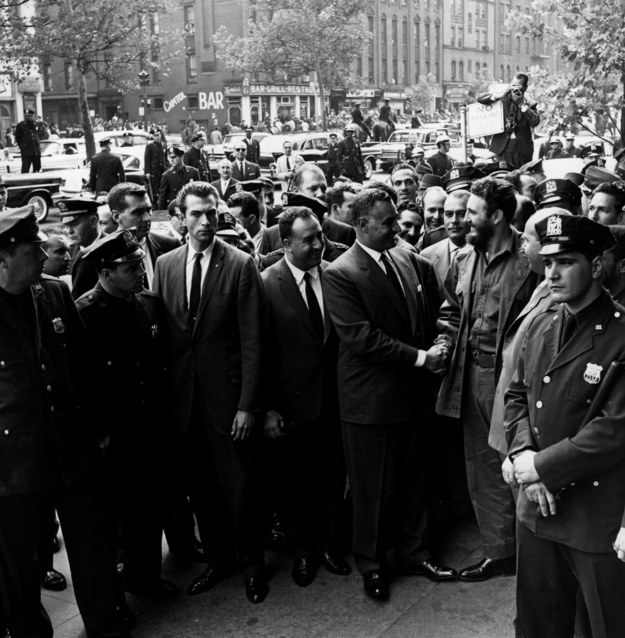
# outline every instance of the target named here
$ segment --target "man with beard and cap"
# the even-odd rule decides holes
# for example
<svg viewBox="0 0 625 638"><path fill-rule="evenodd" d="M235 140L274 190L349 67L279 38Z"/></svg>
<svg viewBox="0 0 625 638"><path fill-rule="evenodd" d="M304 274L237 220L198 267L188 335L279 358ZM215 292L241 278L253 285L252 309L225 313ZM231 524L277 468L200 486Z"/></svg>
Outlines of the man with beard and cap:
<svg viewBox="0 0 625 638"><path fill-rule="evenodd" d="M625 364L625 309L614 302L603 288L601 254L613 241L609 229L584 217L553 215L537 223L546 278L555 308L538 316L530 325L518 358L515 373L505 397L504 427L515 478L518 483L517 529L518 549L516 635L537 638L573 635L576 622L585 617L584 635L615 637L625 635L625 607L622 603L625 584L625 530L623 519L625 496L625 396L622 390Z"/></svg>
<svg viewBox="0 0 625 638"><path fill-rule="evenodd" d="M119 225L119 229L135 229L137 239L144 253L143 264L145 272L143 280L143 284L146 289L152 290L155 263L158 257L180 246L180 242L176 239L160 233L151 232L151 223L152 205L145 189L137 184L127 182L115 186L108 195L108 203L113 217Z"/></svg>
<svg viewBox="0 0 625 638"><path fill-rule="evenodd" d="M168 157L172 166L162 175L158 198L158 210L166 210L170 202L174 200L183 186L190 182L199 180L199 172L194 168L185 165L183 159L185 152L184 148L177 145L172 145L168 151Z"/></svg>
<svg viewBox="0 0 625 638"><path fill-rule="evenodd" d="M574 183L568 179L558 179L554 178L545 180L538 185L535 196L536 208L539 209L553 206L563 208L569 211L575 215L581 214L582 193L580 188Z"/></svg>
<svg viewBox="0 0 625 638"><path fill-rule="evenodd" d="M125 173L120 156L111 152L111 142L110 138L102 138L99 143L101 150L91 159L89 183L89 188L96 196L106 194L117 184L125 181Z"/></svg>
<svg viewBox="0 0 625 638"><path fill-rule="evenodd" d="M624 216L623 209L625 205L625 180L612 183L601 183L594 189L590 198L588 218L596 222L606 226L619 224L623 223Z"/></svg>
<svg viewBox="0 0 625 638"><path fill-rule="evenodd" d="M104 514L100 454L90 415L97 408L89 371L84 364L87 343L85 331L67 286L59 280L42 275L46 254L41 246L44 239L32 210L14 210L0 216L0 370L0 418L3 433L0 457L0 627L3 633L20 638L53 636L52 622L41 602L39 566L36 549L41 533L41 513L56 509L62 526L76 599L88 637L129 638L117 615L108 539Z"/></svg>
<svg viewBox="0 0 625 638"><path fill-rule="evenodd" d="M432 346L440 294L432 264L411 252L395 248L397 213L391 197L385 190L367 188L357 195L351 207L358 241L323 272L323 290L327 306L339 338L338 391L348 474L353 497L353 551L356 565L362 577L365 594L374 600L385 601L390 596L387 552L395 549L396 570L407 575L424 576L437 582L455 580L456 570L437 564L431 557L427 543L427 517L425 493L425 438L435 373L443 370L447 356L446 345Z"/></svg>
<svg viewBox="0 0 625 638"><path fill-rule="evenodd" d="M473 183L467 206L466 220L472 226L467 238L468 244L455 255L445 281L445 298L438 323L440 334L438 341L446 343L453 352L439 392L436 411L443 416L462 418L465 441L465 454L469 490L479 527L483 558L477 563L460 571L459 578L466 582L482 581L497 575L512 575L515 570L515 525L514 502L509 488L501 479L501 458L487 443L504 334L529 300L538 280L521 248L521 234L510 225L516 208L515 190L510 183L500 178L485 177Z"/></svg>
<svg viewBox="0 0 625 638"><path fill-rule="evenodd" d="M604 274L603 281L605 286L614 300L621 305L625 305L625 226L621 225L611 225L610 230L615 241L615 245L604 251L602 258Z"/></svg>

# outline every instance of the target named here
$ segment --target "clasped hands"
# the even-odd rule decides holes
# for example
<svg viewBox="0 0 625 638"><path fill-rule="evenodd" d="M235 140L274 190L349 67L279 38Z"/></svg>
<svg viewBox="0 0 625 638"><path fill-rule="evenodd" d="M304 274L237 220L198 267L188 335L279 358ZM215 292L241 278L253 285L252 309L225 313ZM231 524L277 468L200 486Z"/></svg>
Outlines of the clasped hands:
<svg viewBox="0 0 625 638"><path fill-rule="evenodd" d="M423 366L435 374L441 375L445 372L451 352L451 344L444 338L439 336L430 349L426 351L426 358Z"/></svg>
<svg viewBox="0 0 625 638"><path fill-rule="evenodd" d="M538 505L543 516L556 515L556 496L550 492L541 480L535 467L534 459L536 452L529 450L525 450L516 456L513 462L507 457L502 465L502 474L505 482L512 486L518 486L523 489L528 499Z"/></svg>

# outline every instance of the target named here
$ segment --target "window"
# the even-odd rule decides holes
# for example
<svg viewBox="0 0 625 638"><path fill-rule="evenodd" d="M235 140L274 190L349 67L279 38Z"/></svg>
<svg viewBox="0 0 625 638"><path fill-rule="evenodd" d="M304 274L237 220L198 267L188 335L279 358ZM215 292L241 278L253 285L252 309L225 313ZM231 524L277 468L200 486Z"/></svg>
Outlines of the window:
<svg viewBox="0 0 625 638"><path fill-rule="evenodd" d="M521 40L520 36L517 36L516 39L516 54L521 54Z"/></svg>
<svg viewBox="0 0 625 638"><path fill-rule="evenodd" d="M185 35L193 35L195 32L195 24L194 5L184 5L183 10L183 19Z"/></svg>
<svg viewBox="0 0 625 638"><path fill-rule="evenodd" d="M74 70L73 65L71 61L65 61L64 65L64 69L65 91L73 91L75 87L74 86Z"/></svg>
<svg viewBox="0 0 625 638"><path fill-rule="evenodd" d="M450 43L452 47L455 47L456 45L456 29L455 27L451 27L451 39Z"/></svg>
<svg viewBox="0 0 625 638"><path fill-rule="evenodd" d="M458 48L463 48L464 31L463 27L458 27L458 45L457 43Z"/></svg>
<svg viewBox="0 0 625 638"><path fill-rule="evenodd" d="M391 84L398 84L398 29L397 16L394 15L392 18L391 34L392 40L392 73Z"/></svg>
<svg viewBox="0 0 625 638"><path fill-rule="evenodd" d="M480 68L481 70L480 63L478 62L476 62L475 67L475 77L478 78L480 77Z"/></svg>
<svg viewBox="0 0 625 638"><path fill-rule="evenodd" d="M414 31L414 35L413 39L414 43L414 81L416 84L419 80L420 74L420 23L418 19L413 22Z"/></svg>
<svg viewBox="0 0 625 638"><path fill-rule="evenodd" d="M472 13L468 13L467 27L467 31L468 33L472 33L473 23L473 17Z"/></svg>
<svg viewBox="0 0 625 638"><path fill-rule="evenodd" d="M452 60L451 65L451 80L454 81L456 80L456 61L454 60Z"/></svg>
<svg viewBox="0 0 625 638"><path fill-rule="evenodd" d="M53 86L53 78L52 65L50 59L45 59L42 64L43 64L44 88L45 91L53 91L54 87Z"/></svg>
<svg viewBox="0 0 625 638"><path fill-rule="evenodd" d="M424 42L425 52L426 74L429 74L431 72L430 47L430 24L426 22L425 27L425 40Z"/></svg>
<svg viewBox="0 0 625 638"><path fill-rule="evenodd" d="M525 40L525 54L528 55L530 54L530 41L529 37L526 37Z"/></svg>
<svg viewBox="0 0 625 638"><path fill-rule="evenodd" d="M198 109L199 107L199 100L197 95L194 96L189 94L187 104L189 109Z"/></svg>
<svg viewBox="0 0 625 638"><path fill-rule="evenodd" d="M500 81L503 82L505 81L505 77L504 64L500 65Z"/></svg>
<svg viewBox="0 0 625 638"><path fill-rule="evenodd" d="M506 70L506 80L508 83L511 82L511 69L510 65L507 65Z"/></svg>
<svg viewBox="0 0 625 638"><path fill-rule="evenodd" d="M464 61L460 60L458 64L458 69L459 81L464 81Z"/></svg>
<svg viewBox="0 0 625 638"><path fill-rule="evenodd" d="M163 97L152 97L152 106L153 110L163 110Z"/></svg>
<svg viewBox="0 0 625 638"><path fill-rule="evenodd" d="M197 83L197 60L195 54L191 54L186 57L186 61L187 81L188 84L193 84Z"/></svg>
<svg viewBox="0 0 625 638"><path fill-rule="evenodd" d="M402 68L401 72L400 83L404 84L408 83L408 61L409 57L408 50L408 21L405 16L402 20Z"/></svg>
<svg viewBox="0 0 625 638"><path fill-rule="evenodd" d="M468 73L472 73L472 60L469 59L467 63L467 71Z"/></svg>
<svg viewBox="0 0 625 638"><path fill-rule="evenodd" d="M476 42L476 48L478 48L479 50L480 44L480 30L478 29L475 30Z"/></svg>

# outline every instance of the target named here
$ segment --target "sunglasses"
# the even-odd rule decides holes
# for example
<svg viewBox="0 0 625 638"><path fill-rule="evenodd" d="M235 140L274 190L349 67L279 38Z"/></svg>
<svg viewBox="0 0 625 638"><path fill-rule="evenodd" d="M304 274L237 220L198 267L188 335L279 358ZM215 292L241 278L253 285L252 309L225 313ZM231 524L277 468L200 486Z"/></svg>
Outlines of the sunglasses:
<svg viewBox="0 0 625 638"><path fill-rule="evenodd" d="M244 152L247 150L244 148L238 148L234 150L237 152Z"/></svg>

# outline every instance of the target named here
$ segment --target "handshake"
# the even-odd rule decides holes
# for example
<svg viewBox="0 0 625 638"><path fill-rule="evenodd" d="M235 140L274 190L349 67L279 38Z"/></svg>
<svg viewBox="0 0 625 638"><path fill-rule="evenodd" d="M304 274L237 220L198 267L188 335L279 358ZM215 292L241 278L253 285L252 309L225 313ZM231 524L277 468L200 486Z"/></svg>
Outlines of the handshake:
<svg viewBox="0 0 625 638"><path fill-rule="evenodd" d="M426 358L423 366L435 374L440 375L444 374L447 367L452 348L451 349L451 344L445 337L439 336L430 349L426 351Z"/></svg>

